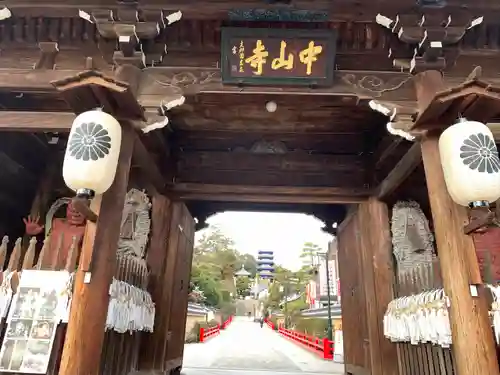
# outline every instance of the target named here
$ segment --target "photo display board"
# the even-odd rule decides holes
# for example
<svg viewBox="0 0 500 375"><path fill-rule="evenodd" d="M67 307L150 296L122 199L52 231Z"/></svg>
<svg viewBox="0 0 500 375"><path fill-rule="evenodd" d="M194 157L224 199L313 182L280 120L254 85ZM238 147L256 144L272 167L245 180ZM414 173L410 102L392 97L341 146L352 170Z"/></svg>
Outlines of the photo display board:
<svg viewBox="0 0 500 375"><path fill-rule="evenodd" d="M8 316L6 333L0 349L0 372L18 372L34 374L45 374L48 368L57 327L61 321L61 317L67 309L68 303L67 289L71 275L65 271L46 271L24 270L21 275L18 289L13 299Z"/></svg>

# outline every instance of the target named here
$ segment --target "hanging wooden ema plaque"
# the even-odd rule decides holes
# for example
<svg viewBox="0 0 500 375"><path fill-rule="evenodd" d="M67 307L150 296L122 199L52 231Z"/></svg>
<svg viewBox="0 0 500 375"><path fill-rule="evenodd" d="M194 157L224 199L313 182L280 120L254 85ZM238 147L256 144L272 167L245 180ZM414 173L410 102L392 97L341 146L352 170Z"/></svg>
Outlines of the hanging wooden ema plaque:
<svg viewBox="0 0 500 375"><path fill-rule="evenodd" d="M281 85L332 86L334 77L335 61L336 34L335 30L269 29L247 28L228 28L221 28L221 67L223 83L230 84Z"/></svg>

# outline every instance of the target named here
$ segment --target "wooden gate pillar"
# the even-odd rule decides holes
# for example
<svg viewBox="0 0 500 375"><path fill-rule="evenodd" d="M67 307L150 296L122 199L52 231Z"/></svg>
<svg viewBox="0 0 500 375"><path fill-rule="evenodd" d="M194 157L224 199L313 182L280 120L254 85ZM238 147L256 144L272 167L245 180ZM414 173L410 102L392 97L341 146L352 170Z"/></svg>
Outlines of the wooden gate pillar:
<svg viewBox="0 0 500 375"><path fill-rule="evenodd" d="M451 301L450 315L453 343L452 347L456 363L457 375L466 375L479 374L498 375L499 371L492 329L489 321L487 305L472 237L464 235L464 226L468 221L466 208L458 205L452 200L447 190L442 169L438 144L439 133L429 133L421 142L422 154L440 264L445 292ZM429 71L417 75L415 82L420 116L433 100L437 92L444 91L445 87L441 72ZM478 295L471 295L471 286L478 289ZM439 124L442 130L449 124Z"/></svg>
<svg viewBox="0 0 500 375"><path fill-rule="evenodd" d="M390 229L390 222L387 205L375 198L370 198L367 202L361 203L358 209L359 233L363 278L365 285L365 291L368 334L370 345L371 375L399 375L396 347L384 337L383 326L383 319L388 304L394 297L393 287L394 283L394 272L392 258L392 247Z"/></svg>
<svg viewBox="0 0 500 375"><path fill-rule="evenodd" d="M148 255L148 263L151 267L152 279L151 291L156 305L155 328L153 334L144 334L144 339L141 344L139 363L139 370L156 372L164 374L178 372L182 366L184 343L184 337L188 299L188 292L194 243L195 223L183 202L172 200L157 194L153 199L152 232L151 245Z"/></svg>
<svg viewBox="0 0 500 375"><path fill-rule="evenodd" d="M176 254L168 250L169 237L172 215L172 203L170 199L162 195L155 193L152 200L152 227L150 245L147 255L147 261L150 272L149 290L155 303L156 307L154 329L153 333L143 333L139 355L139 370L144 371L158 371L165 372L164 363L164 349L169 337L167 324L170 313L170 305L166 299L165 289L167 289L169 280L165 280L167 265L173 262L172 257Z"/></svg>
<svg viewBox="0 0 500 375"><path fill-rule="evenodd" d="M183 360L186 320L187 318L188 294L194 245L195 226L195 222L185 204L181 200L173 203L172 219L170 232L169 251L175 253L175 257L171 263L167 265L167 274L171 273L170 284L165 285L166 292L170 303L170 314L168 322L168 331L170 336L166 347L165 356L165 368L175 374L180 373Z"/></svg>
<svg viewBox="0 0 500 375"><path fill-rule="evenodd" d="M59 375L99 375L105 332L105 326L109 301L109 288L116 269L116 256L121 226L121 219L128 186L134 143L137 137L130 121L122 121L122 141L118 165L114 181L110 189L92 202L92 207L99 215L97 223L87 222L80 258L80 264L76 272L73 296L64 347L59 368ZM135 97L140 69L130 66L117 68L116 80L105 78L96 72L88 72L53 84L76 113L79 113L99 107L118 118L136 120L144 114ZM130 82L129 86L123 82Z"/></svg>
<svg viewBox="0 0 500 375"><path fill-rule="evenodd" d="M396 346L384 337L383 330L383 318L388 304L394 297L394 272L392 258L392 250L389 215L387 205L375 198L371 198L360 204L346 219L339 227L338 242L338 252L342 305L344 340L344 361L346 368L346 372L355 375L371 374L376 375L399 375Z"/></svg>

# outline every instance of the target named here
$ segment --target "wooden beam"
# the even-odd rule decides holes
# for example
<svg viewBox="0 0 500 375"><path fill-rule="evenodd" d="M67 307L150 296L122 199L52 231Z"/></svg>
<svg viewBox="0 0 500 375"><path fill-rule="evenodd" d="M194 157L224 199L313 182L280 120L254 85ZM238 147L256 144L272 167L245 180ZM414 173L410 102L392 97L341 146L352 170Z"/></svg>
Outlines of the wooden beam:
<svg viewBox="0 0 500 375"><path fill-rule="evenodd" d="M262 172L271 170L274 171L292 171L315 172L322 172L327 173L331 171L361 171L364 167L364 159L356 155L309 154L305 152L289 152L281 154L263 154L248 152L205 152L201 151L195 152L182 152L178 158L178 169L193 169L202 168L226 170L251 171L255 171Z"/></svg>
<svg viewBox="0 0 500 375"><path fill-rule="evenodd" d="M178 197L185 200L229 201L240 202L285 203L338 204L353 203L358 203L366 200L370 193L369 189L337 188L321 188L299 187L290 188L286 187L270 186L217 185L213 184L204 184L178 183L173 186L172 191Z"/></svg>
<svg viewBox="0 0 500 375"><path fill-rule="evenodd" d="M374 99L388 103L397 103L408 108L415 107L415 94L411 87L412 77L406 73L386 71L360 71L338 70L335 74L336 78L335 83L332 87L323 88L287 87L268 87L248 86L242 87L222 84L220 69L209 67L154 67L148 69L143 75L138 100L141 105L147 108L159 108L162 104L174 99L178 99L181 95L188 96L200 93L223 94L227 93L252 94L303 95L309 96L314 95L352 96L361 99ZM11 90L17 92L36 92L39 97L49 93L53 96L56 92L51 82L64 80L79 74L82 70L42 70L2 68L0 72L0 90L6 91ZM450 76L446 82L450 86L461 82L462 78ZM495 76L482 78L494 85L500 83L500 78ZM112 71L101 71L103 75L112 76Z"/></svg>
<svg viewBox="0 0 500 375"><path fill-rule="evenodd" d="M188 95L199 93L272 93L284 95L351 95L363 98L377 98L381 100L411 100L414 96L407 84L412 77L408 74L399 72L377 71L356 71L340 70L336 71L336 82L334 86L325 88L285 87L266 87L223 85L220 69L211 67L153 67L148 69L144 75L140 94L138 98L142 105L148 107L157 107L170 96L175 97L181 94ZM82 70L38 70L4 68L0 70L0 88L20 91L27 90L54 92L51 82L64 80L79 74ZM102 74L112 77L112 71L101 71ZM374 80L378 85L371 84ZM400 90L403 85L406 89Z"/></svg>
<svg viewBox="0 0 500 375"><path fill-rule="evenodd" d="M258 171L238 170L236 166L230 170L207 168L196 168L180 170L176 172L175 181L183 183L212 184L237 185L260 186L285 186L308 187L332 187L349 189L361 187L366 183L365 174L363 171L339 171L328 173L324 173L320 171L304 171L296 170L286 171L264 170Z"/></svg>
<svg viewBox="0 0 500 375"><path fill-rule="evenodd" d="M384 199L394 192L397 188L403 184L404 182L421 163L422 161L421 148L419 142L413 144L407 152L375 190L375 196L379 199Z"/></svg>
<svg viewBox="0 0 500 375"><path fill-rule="evenodd" d="M0 132L5 131L32 132L55 132L68 133L76 116L73 112L55 112L33 111L0 111ZM210 137L220 141L221 136L216 133L200 132L186 134L186 142L195 142L199 143L203 141L197 136L206 133ZM492 131L495 139L500 141L500 122L492 122L487 124ZM330 138L338 136L346 136L340 132L323 135ZM315 142L320 143L322 139L316 139ZM397 139L393 144L401 144ZM308 134L304 134L304 137L312 137ZM390 150L393 150L393 146L389 145ZM288 137L291 135L283 135L283 137Z"/></svg>
<svg viewBox="0 0 500 375"><path fill-rule="evenodd" d="M65 133L69 131L76 116L73 112L38 112L16 111L0 111L0 131L40 132L61 132Z"/></svg>

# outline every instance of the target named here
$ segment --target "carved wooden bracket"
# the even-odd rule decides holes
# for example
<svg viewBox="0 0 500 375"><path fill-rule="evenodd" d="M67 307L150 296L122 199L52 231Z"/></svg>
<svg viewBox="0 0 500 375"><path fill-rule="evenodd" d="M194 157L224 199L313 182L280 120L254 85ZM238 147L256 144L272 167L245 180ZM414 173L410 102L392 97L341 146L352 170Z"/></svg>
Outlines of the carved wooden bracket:
<svg viewBox="0 0 500 375"><path fill-rule="evenodd" d="M166 44L152 43L160 34L163 29L168 25L165 15L162 11L147 11L132 8L128 9L120 9L116 11L108 10L99 10L92 13L91 17L94 21L100 36L99 47L104 56L109 56L112 52L112 57L115 64L119 65L128 64L141 68L150 65L154 65L161 62L166 52ZM115 45L118 45L119 50L115 50Z"/></svg>
<svg viewBox="0 0 500 375"><path fill-rule="evenodd" d="M496 86L486 82L473 78L473 79L443 91L436 93L430 102L426 107L421 109L412 126L411 131L420 130L442 130L454 121L460 115L472 121L477 121L486 123L500 114L500 86Z"/></svg>
<svg viewBox="0 0 500 375"><path fill-rule="evenodd" d="M398 15L393 19L379 15L377 18L377 22L390 30L397 35L399 40L413 48L413 54L410 58L406 51L402 51L402 56L398 56L398 51L389 50L389 57L393 59L393 65L400 69L407 70L411 73L416 73L427 70L443 70L453 65L459 55L459 51L458 44L469 29L482 23L482 18L478 18L465 24L461 22L459 25L452 25L452 19L450 15L447 19L439 20L433 19L432 22L428 22L424 14L419 20L416 15Z"/></svg>

